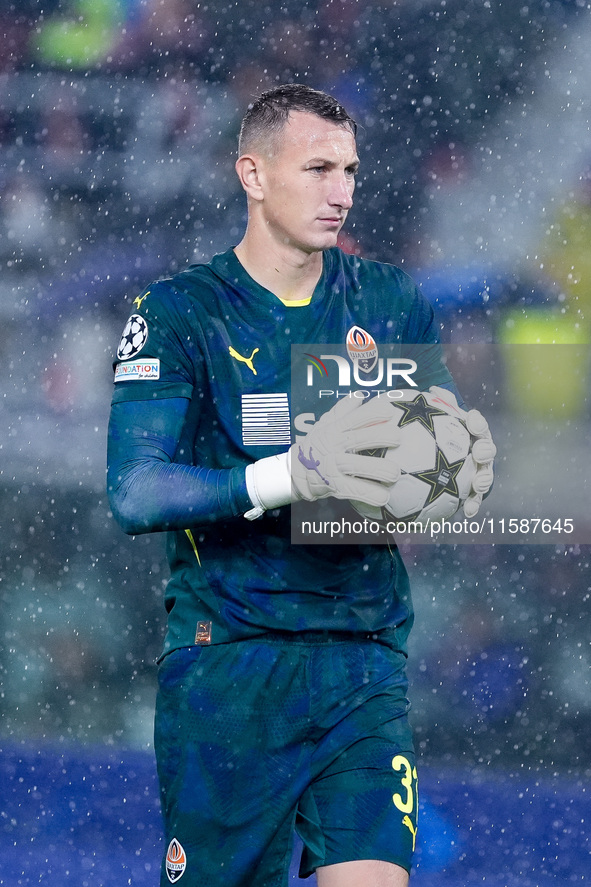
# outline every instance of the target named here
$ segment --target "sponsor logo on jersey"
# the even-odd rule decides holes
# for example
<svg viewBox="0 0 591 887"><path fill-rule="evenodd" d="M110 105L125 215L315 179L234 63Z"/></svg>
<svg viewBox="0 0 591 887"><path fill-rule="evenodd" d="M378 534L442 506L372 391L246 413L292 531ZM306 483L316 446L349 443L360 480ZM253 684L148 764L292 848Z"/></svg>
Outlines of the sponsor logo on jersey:
<svg viewBox="0 0 591 887"><path fill-rule="evenodd" d="M180 879L184 873L187 865L185 852L179 841L174 837L169 845L166 856L165 867L167 876L170 882L174 883Z"/></svg>
<svg viewBox="0 0 591 887"><path fill-rule="evenodd" d="M376 343L371 334L356 325L349 329L346 339L346 345L348 354L353 364L358 366L361 371L366 372L370 372L376 365L378 358L378 348Z"/></svg>
<svg viewBox="0 0 591 887"><path fill-rule="evenodd" d="M126 360L135 357L143 348L148 338L148 327L144 318L138 314L132 314L128 320L123 332L122 337L117 350L117 357L121 360Z"/></svg>
<svg viewBox="0 0 591 887"><path fill-rule="evenodd" d="M160 375L160 362L158 358L153 360L137 361L127 361L118 364L115 369L115 382L127 380L159 379Z"/></svg>
<svg viewBox="0 0 591 887"><path fill-rule="evenodd" d="M239 362L245 363L247 367L251 370L254 375L257 375L257 372L254 366L253 361L254 356L259 352L260 348L254 348L249 357L246 357L240 354L231 346L229 346L229 352L232 357Z"/></svg>
<svg viewBox="0 0 591 887"><path fill-rule="evenodd" d="M260 394L243 394L241 399L242 407L242 436L243 444L247 446L264 446L291 444L291 423L288 397L287 393L262 393Z"/></svg>
<svg viewBox="0 0 591 887"><path fill-rule="evenodd" d="M145 300L150 293L150 291L147 291L144 295L140 296L138 296L134 299L133 304L137 307L138 311L141 307L142 302Z"/></svg>

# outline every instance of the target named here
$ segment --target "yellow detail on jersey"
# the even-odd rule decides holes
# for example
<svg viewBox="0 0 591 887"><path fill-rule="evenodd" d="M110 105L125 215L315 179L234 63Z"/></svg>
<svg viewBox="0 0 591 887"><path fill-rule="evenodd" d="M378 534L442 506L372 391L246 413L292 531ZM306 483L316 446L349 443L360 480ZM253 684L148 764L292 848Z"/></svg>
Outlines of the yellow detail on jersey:
<svg viewBox="0 0 591 887"><path fill-rule="evenodd" d="M303 299L294 300L282 299L278 297L279 299L285 307L304 307L310 305L312 299L312 295Z"/></svg>
<svg viewBox="0 0 591 887"><path fill-rule="evenodd" d="M185 532L188 537L196 557L198 563L201 568L201 563L197 547L192 534L191 530L187 529L186 528Z"/></svg>
<svg viewBox="0 0 591 887"><path fill-rule="evenodd" d="M139 296L134 299L133 304L137 306L139 310L143 301L150 293L150 291L147 291L143 296Z"/></svg>
<svg viewBox="0 0 591 887"><path fill-rule="evenodd" d="M412 822L409 816L405 815L401 823L408 827L411 832L413 839L413 852L415 851L416 837L418 829L414 827Z"/></svg>
<svg viewBox="0 0 591 887"><path fill-rule="evenodd" d="M405 797L398 793L393 795L393 801L398 810L406 814L412 812L415 802L415 793L413 789L413 781L416 786L417 777L416 768L412 768L410 763L406 757L399 754L394 757L392 761L392 767L395 771L399 771L404 768L404 775L401 780L401 784L405 790Z"/></svg>
<svg viewBox="0 0 591 887"><path fill-rule="evenodd" d="M257 371L254 367L253 362L254 355L259 352L260 348L255 348L252 352L249 358L245 357L241 355L231 346L229 346L229 351L230 355L238 361L243 362L247 365L254 375L257 375Z"/></svg>

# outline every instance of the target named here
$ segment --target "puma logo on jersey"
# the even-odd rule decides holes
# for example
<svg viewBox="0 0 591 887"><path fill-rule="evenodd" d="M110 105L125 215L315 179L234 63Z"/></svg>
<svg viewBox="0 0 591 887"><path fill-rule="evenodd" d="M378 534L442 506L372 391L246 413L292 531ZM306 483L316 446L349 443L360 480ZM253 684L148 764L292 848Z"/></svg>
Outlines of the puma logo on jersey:
<svg viewBox="0 0 591 887"><path fill-rule="evenodd" d="M260 349L258 347L254 349L249 357L245 357L241 355L231 346L229 346L229 352L231 356L235 359L240 362L244 362L252 372L255 375L257 375L257 371L254 367L253 362L254 355L259 352Z"/></svg>
<svg viewBox="0 0 591 887"><path fill-rule="evenodd" d="M142 296L138 296L134 299L133 304L137 306L138 309L140 309L142 303L147 297L150 293L150 291L148 291Z"/></svg>
<svg viewBox="0 0 591 887"><path fill-rule="evenodd" d="M414 827L412 822L409 816L405 815L402 821L402 824L408 827L412 835L413 839L413 853L415 849L417 830L418 829Z"/></svg>

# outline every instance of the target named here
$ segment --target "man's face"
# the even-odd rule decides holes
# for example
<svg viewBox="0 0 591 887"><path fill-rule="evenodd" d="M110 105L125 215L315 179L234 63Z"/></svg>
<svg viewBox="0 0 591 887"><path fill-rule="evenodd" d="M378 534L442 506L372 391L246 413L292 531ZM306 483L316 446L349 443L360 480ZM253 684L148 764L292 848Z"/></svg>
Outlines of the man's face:
<svg viewBox="0 0 591 887"><path fill-rule="evenodd" d="M278 243L293 246L307 253L315 252L334 246L351 207L357 169L359 164L354 136L349 129L307 112L291 112L286 125L275 141L275 154L264 157L261 178L263 188L262 213L273 237Z"/></svg>

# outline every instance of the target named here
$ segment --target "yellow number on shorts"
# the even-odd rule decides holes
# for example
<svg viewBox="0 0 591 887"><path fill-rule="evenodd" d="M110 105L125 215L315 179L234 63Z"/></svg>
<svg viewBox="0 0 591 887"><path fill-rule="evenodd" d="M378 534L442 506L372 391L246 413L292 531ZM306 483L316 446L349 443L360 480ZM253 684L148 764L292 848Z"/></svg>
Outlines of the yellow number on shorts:
<svg viewBox="0 0 591 887"><path fill-rule="evenodd" d="M400 771L403 767L405 772L401 780L401 784L406 790L406 796L404 799L401 794L397 793L393 795L393 801L398 810L405 814L411 813L414 807L415 799L413 788L413 779L416 780L417 776L416 768L411 768L410 762L402 755L396 755L392 761L392 766L395 771Z"/></svg>

